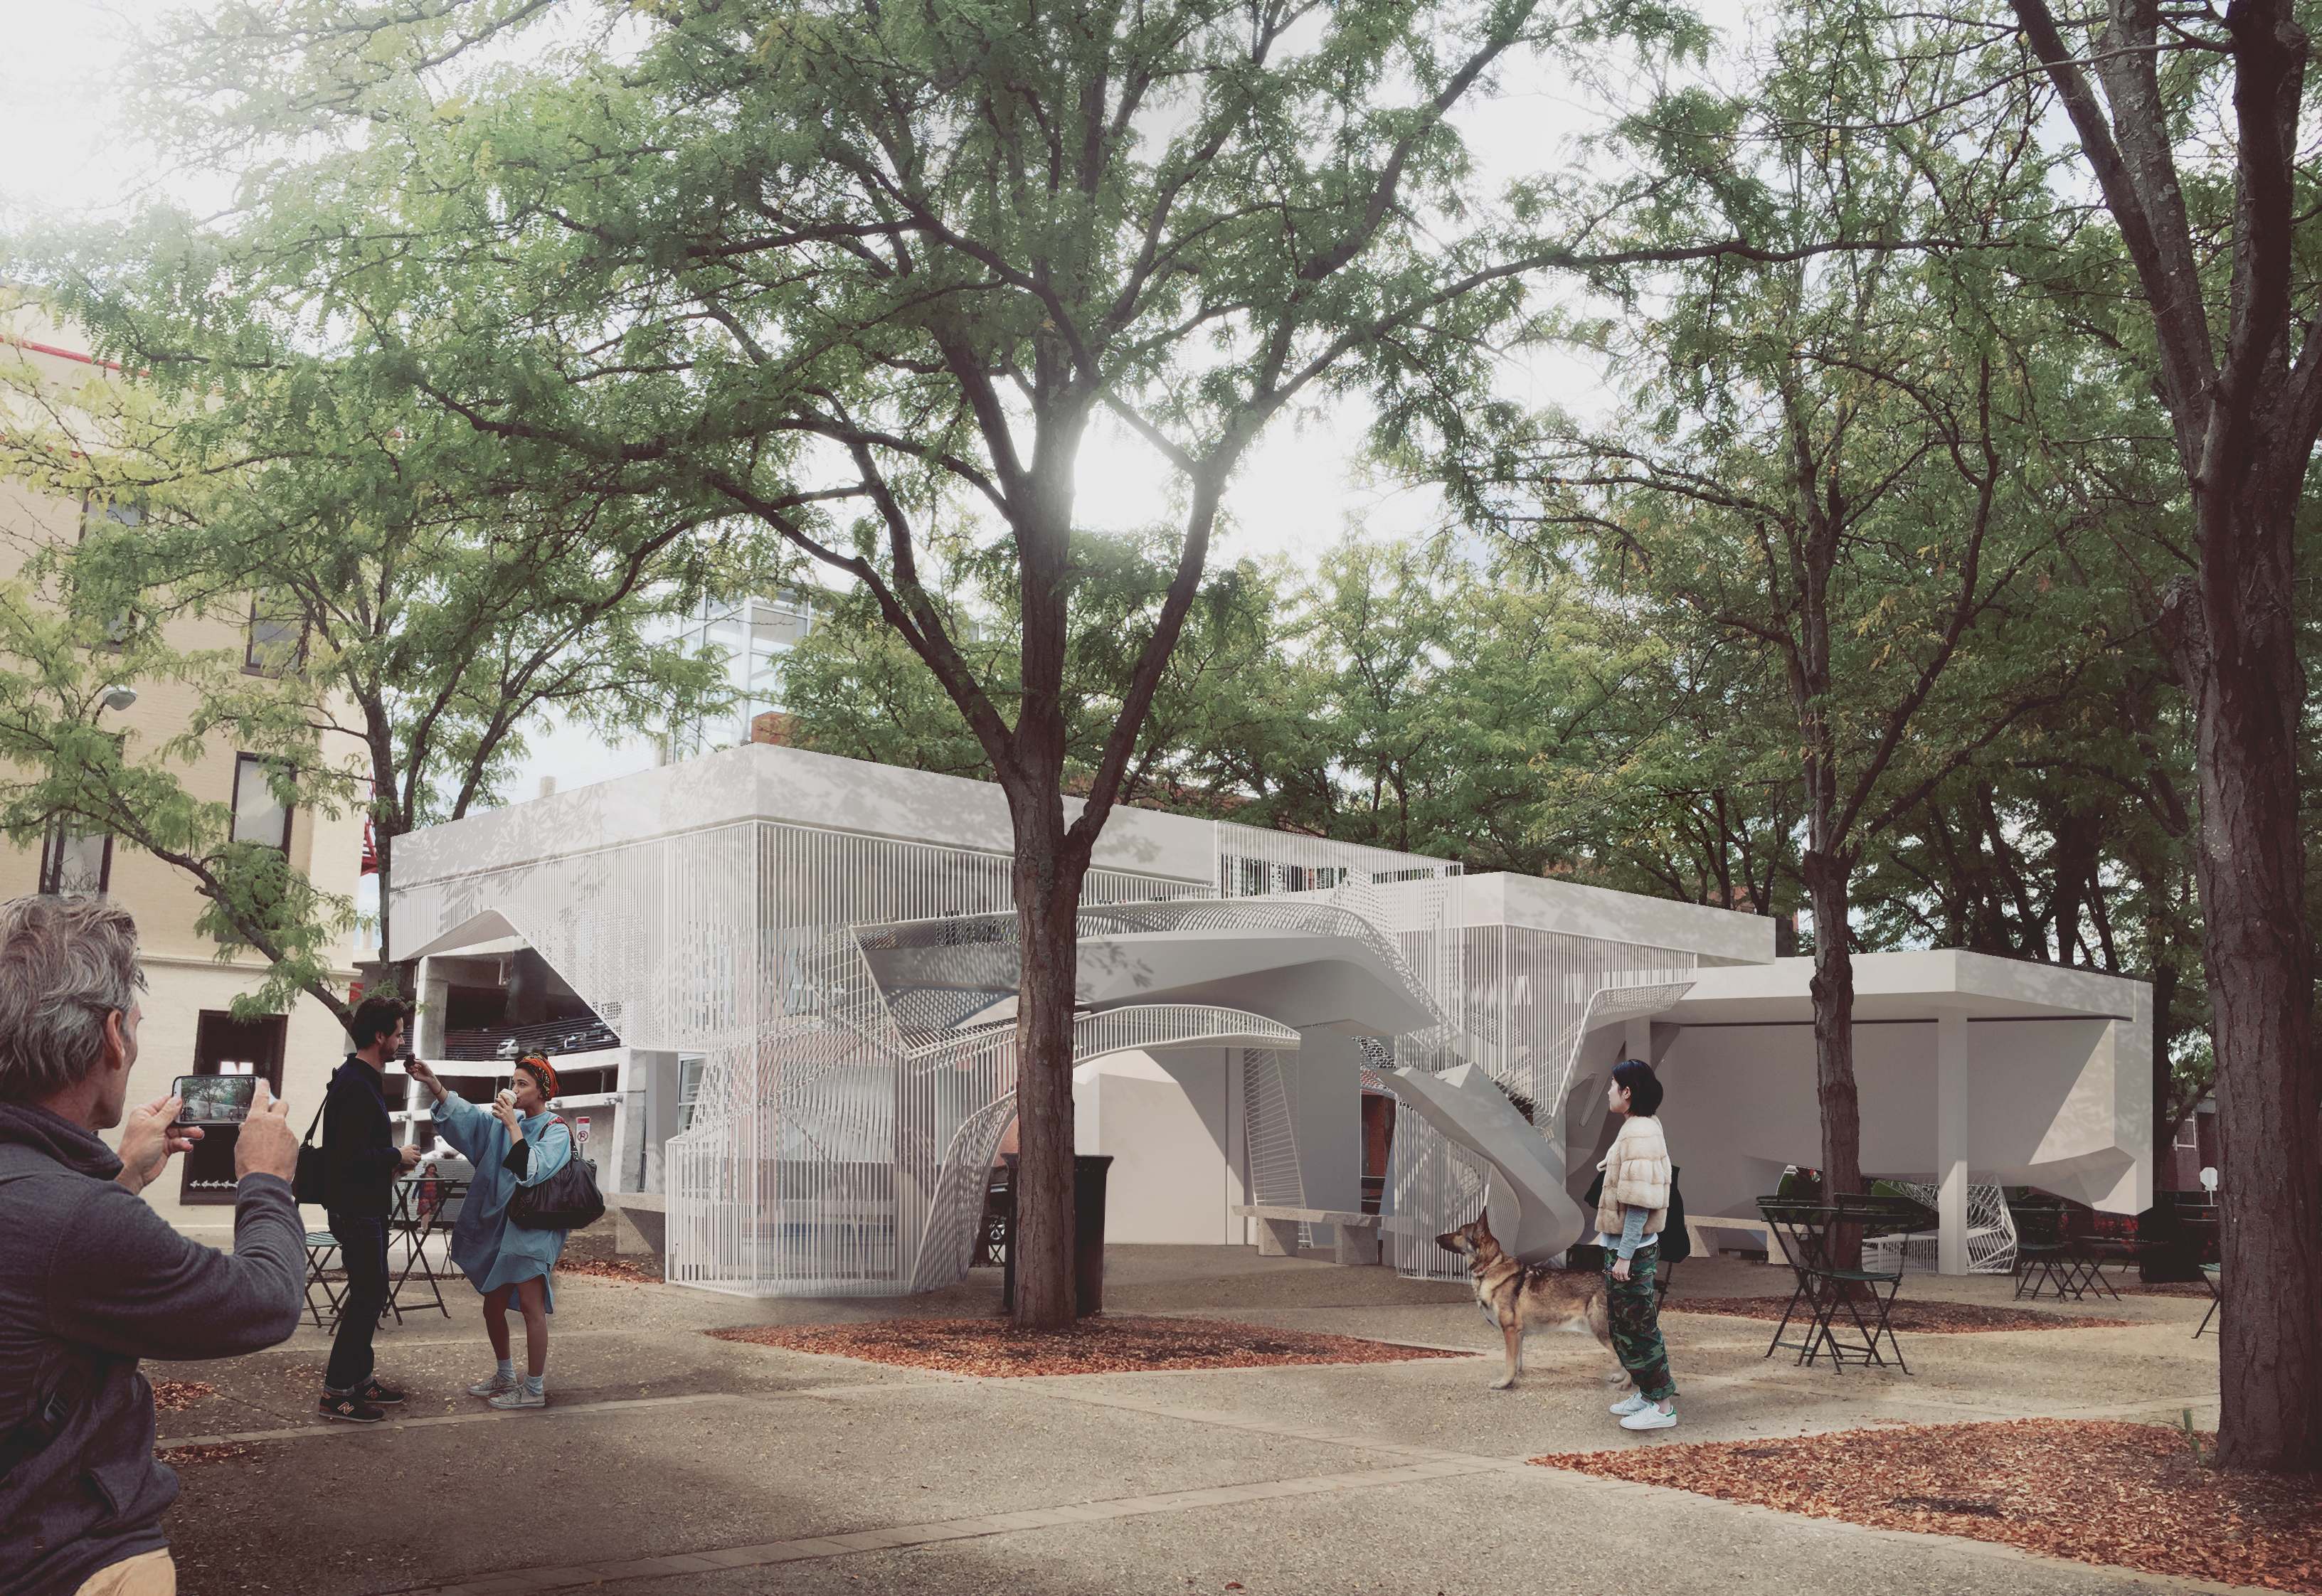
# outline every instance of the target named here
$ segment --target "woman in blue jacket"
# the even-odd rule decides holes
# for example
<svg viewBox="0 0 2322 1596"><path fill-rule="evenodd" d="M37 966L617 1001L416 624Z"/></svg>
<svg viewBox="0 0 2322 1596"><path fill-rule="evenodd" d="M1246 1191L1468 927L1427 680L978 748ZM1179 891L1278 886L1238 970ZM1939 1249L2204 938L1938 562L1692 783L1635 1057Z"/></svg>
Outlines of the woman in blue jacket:
<svg viewBox="0 0 2322 1596"><path fill-rule="evenodd" d="M453 1231L449 1254L484 1298L484 1321L498 1365L493 1376L467 1389L471 1395L489 1398L492 1407L504 1409L544 1407L548 1314L553 1311L552 1273L568 1236L565 1231L530 1229L512 1223L507 1210L518 1188L536 1185L563 1168L573 1153L570 1129L546 1108L559 1089L554 1070L544 1058L526 1057L516 1062L510 1090L486 1111L446 1090L425 1062L410 1060L405 1067L433 1094L434 1129L474 1165L474 1177ZM523 1381L515 1376L507 1311L513 1297L525 1318L527 1365Z"/></svg>

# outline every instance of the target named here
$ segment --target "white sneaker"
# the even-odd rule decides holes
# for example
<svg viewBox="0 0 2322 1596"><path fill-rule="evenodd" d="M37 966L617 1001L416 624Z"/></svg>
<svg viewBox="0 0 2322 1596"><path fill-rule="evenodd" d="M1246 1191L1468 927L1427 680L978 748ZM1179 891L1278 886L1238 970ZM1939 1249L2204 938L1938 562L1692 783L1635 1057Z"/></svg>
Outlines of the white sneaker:
<svg viewBox="0 0 2322 1596"><path fill-rule="evenodd" d="M1632 1392L1630 1396L1610 1406L1609 1411L1615 1416L1626 1416L1636 1413L1646 1408L1653 1405L1649 1399L1643 1398L1641 1394Z"/></svg>
<svg viewBox="0 0 2322 1596"><path fill-rule="evenodd" d="M489 1398L489 1406L502 1410L544 1408L546 1401L544 1391L536 1393L529 1392L519 1383L515 1388Z"/></svg>
<svg viewBox="0 0 2322 1596"><path fill-rule="evenodd" d="M1630 1430L1651 1430L1674 1427L1678 1421L1673 1409L1664 1411L1656 1405L1648 1403L1644 1408L1623 1418L1621 1421L1622 1427Z"/></svg>
<svg viewBox="0 0 2322 1596"><path fill-rule="evenodd" d="M481 1398L490 1398L518 1388L519 1380L512 1375L496 1373L486 1380L467 1388L467 1395Z"/></svg>

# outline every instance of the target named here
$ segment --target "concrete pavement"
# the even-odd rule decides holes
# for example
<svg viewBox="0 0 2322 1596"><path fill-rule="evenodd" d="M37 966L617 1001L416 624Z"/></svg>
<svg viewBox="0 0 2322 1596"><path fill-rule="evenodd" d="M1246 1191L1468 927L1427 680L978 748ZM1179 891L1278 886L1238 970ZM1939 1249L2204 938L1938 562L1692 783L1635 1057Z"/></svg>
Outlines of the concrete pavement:
<svg viewBox="0 0 2322 1596"><path fill-rule="evenodd" d="M380 1336L381 1372L412 1387L407 1417L377 1427L324 1427L313 1416L325 1337L312 1328L259 1358L150 1371L215 1384L219 1394L162 1419L164 1443L240 1449L184 1465L185 1493L169 1525L187 1596L232 1591L603 1589L663 1596L802 1591L1140 1592L1341 1591L1412 1592L1973 1591L2079 1592L2213 1587L2033 1558L1980 1543L1862 1528L1523 1464L1540 1452L2042 1414L2215 1422L2216 1341L2189 1339L2204 1303L2157 1298L2075 1309L2139 1321L2130 1328L1903 1337L1915 1374L1799 1368L1761 1356L1769 1324L1679 1312L1685 1295L1769 1295L1787 1273L1726 1260L1687 1264L1666 1323L1681 1392L1678 1429L1634 1436L1605 1415L1607 1360L1583 1336L1536 1336L1518 1390L1491 1392L1498 1341L1459 1289L1223 1248L1114 1248L1106 1291L1113 1312L1183 1312L1490 1352L1491 1359L979 1382L721 1341L699 1333L719 1325L972 1315L995 1307L997 1281L982 1273L935 1299L762 1302L574 1278L560 1281L545 1412L497 1416L458 1391L489 1367L471 1292L447 1281L456 1317L416 1318ZM2006 1281L1912 1280L1906 1294L2006 1301Z"/></svg>

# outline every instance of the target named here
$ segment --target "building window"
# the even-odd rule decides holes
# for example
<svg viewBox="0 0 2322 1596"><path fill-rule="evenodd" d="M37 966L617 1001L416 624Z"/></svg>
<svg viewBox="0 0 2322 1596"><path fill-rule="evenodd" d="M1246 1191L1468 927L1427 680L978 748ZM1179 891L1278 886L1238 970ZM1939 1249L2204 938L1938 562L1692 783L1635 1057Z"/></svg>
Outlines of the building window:
<svg viewBox="0 0 2322 1596"><path fill-rule="evenodd" d="M145 523L145 513L142 506L118 500L100 501L85 497L83 503L82 534L84 540L91 524L106 524L136 527ZM91 646L94 652L122 653L133 632L133 616L125 606L114 616L102 640Z"/></svg>
<svg viewBox="0 0 2322 1596"><path fill-rule="evenodd" d="M279 679L304 666L306 657L306 630L302 617L294 609L279 603L270 603L264 595L254 597L247 633L244 673Z"/></svg>
<svg viewBox="0 0 2322 1596"><path fill-rule="evenodd" d="M700 1085L707 1060L700 1056L687 1056L681 1058L678 1111L678 1129L681 1133L691 1128L698 1106Z"/></svg>
<svg viewBox="0 0 2322 1596"><path fill-rule="evenodd" d="M39 891L48 895L79 895L100 894L108 890L112 843L110 834L83 833L72 829L70 821L60 817L52 823L44 842Z"/></svg>
<svg viewBox="0 0 2322 1596"><path fill-rule="evenodd" d="M197 1011L192 1073L196 1075L252 1074L267 1080L271 1095L280 1095L287 1036L287 1016L266 1016L238 1022L227 1011ZM187 1205L231 1207L237 1199L238 1189L235 1154L240 1126L212 1126L179 1161L181 1172L180 1202Z"/></svg>
<svg viewBox="0 0 2322 1596"><path fill-rule="evenodd" d="M292 816L290 807L283 802L273 789L270 762L249 752L237 755L233 798L233 823L231 840L237 843L251 843L288 852Z"/></svg>

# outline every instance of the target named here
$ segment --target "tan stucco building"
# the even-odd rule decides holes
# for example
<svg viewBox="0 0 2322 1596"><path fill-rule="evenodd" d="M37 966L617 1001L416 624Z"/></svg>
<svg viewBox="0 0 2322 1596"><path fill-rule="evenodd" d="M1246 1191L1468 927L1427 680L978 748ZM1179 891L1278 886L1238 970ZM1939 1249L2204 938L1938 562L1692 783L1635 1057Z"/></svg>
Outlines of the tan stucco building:
<svg viewBox="0 0 2322 1596"><path fill-rule="evenodd" d="M132 1102L165 1096L178 1075L217 1072L242 1064L273 1080L302 1131L346 1046L344 1033L323 1004L304 996L288 1014L236 1025L230 1014L232 1000L260 987L265 962L248 953L221 962L216 943L195 928L206 905L187 875L160 860L112 838L52 836L45 846L17 847L0 839L0 898L49 890L102 889L125 903L137 918L148 981ZM363 819L358 812L333 817L295 807L285 815L249 759L222 733L197 761L175 770L193 797L234 806L238 837L285 847L290 862L328 893L353 897L361 871ZM62 406L105 373L78 335L20 306L0 311L0 360L37 379L44 397ZM231 1159L221 1142L212 1161L186 1161L145 1193L156 1208L187 1232L223 1243L232 1227ZM83 515L105 510L0 480L0 576L14 572L35 545L76 541ZM104 712L99 724L150 748L183 732L197 708L196 689L183 681L132 679L134 704ZM249 650L250 629L218 618L171 621L169 642L186 649ZM355 978L356 943L351 935L334 955L333 984L344 992Z"/></svg>

